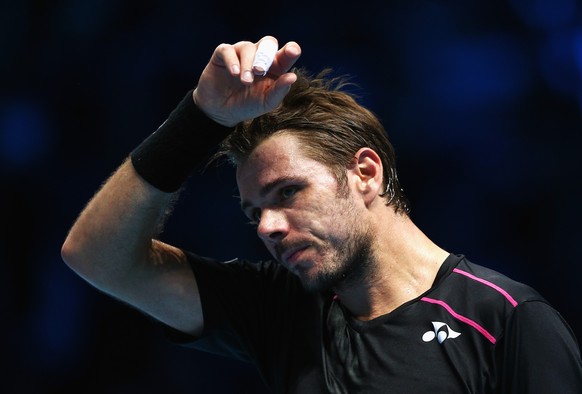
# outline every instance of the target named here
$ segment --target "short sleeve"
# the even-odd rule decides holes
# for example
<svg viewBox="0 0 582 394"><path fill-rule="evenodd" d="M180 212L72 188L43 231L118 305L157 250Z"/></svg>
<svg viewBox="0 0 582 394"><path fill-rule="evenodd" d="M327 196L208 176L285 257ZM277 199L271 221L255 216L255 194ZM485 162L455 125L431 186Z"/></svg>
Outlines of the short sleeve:
<svg viewBox="0 0 582 394"><path fill-rule="evenodd" d="M508 321L504 336L498 345L497 361L500 366L500 386L498 392L503 393L513 393L544 394L548 393L577 394L582 393L582 365L579 346L571 329L559 313L546 303L541 301L528 301L518 305Z"/></svg>
<svg viewBox="0 0 582 394"><path fill-rule="evenodd" d="M285 269L275 262L271 261L255 263L236 259L227 263L187 253L190 263L195 275L201 299L204 321L204 329L201 337L193 337L171 330L165 330L168 339L183 346L247 362L257 363L259 359L269 358L274 349L283 343L280 338L290 334L285 332L286 327L291 327L287 320L292 316L288 313L298 292L297 281Z"/></svg>

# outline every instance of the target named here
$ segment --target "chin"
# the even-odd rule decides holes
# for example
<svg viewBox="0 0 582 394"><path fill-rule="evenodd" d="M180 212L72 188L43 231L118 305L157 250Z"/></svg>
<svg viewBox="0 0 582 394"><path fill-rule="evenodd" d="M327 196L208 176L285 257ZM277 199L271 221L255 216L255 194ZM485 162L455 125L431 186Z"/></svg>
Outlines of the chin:
<svg viewBox="0 0 582 394"><path fill-rule="evenodd" d="M341 279L341 275L326 274L306 275L308 273L304 272L304 275L299 274L299 278L303 286L306 291L311 293L322 292L328 291L335 287Z"/></svg>

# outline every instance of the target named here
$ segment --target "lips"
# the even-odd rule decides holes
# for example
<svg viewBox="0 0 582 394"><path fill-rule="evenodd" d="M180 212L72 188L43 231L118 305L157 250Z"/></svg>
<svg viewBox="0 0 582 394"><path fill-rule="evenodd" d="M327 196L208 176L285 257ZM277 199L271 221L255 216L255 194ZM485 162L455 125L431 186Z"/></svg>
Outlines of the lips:
<svg viewBox="0 0 582 394"><path fill-rule="evenodd" d="M311 245L307 244L300 244L302 245L290 246L292 247L280 248L282 249L281 253L278 253L280 261L289 266L293 265L297 262L300 257L301 253Z"/></svg>

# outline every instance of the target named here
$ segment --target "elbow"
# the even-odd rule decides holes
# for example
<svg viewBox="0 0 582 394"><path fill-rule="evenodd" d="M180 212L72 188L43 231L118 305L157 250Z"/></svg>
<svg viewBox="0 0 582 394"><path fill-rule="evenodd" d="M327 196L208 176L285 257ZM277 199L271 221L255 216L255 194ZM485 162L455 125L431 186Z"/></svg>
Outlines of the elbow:
<svg viewBox="0 0 582 394"><path fill-rule="evenodd" d="M91 251L90 246L85 242L84 242L73 234L69 234L65 240L61 247L61 258L68 267L78 275L96 287L100 277L100 270L97 269L98 267L92 256L95 253Z"/></svg>
<svg viewBox="0 0 582 394"><path fill-rule="evenodd" d="M95 269L95 265L93 261L91 261L90 254L85 245L73 236L69 235L65 240L61 247L61 257L65 264L75 273L94 287L100 288L99 281L99 271Z"/></svg>
<svg viewBox="0 0 582 394"><path fill-rule="evenodd" d="M124 281L130 264L126 263L134 260L126 253L119 252L119 248L112 247L94 233L89 234L84 231L73 228L61 246L61 257L65 264L78 275L94 286L103 290L109 288L119 281Z"/></svg>
<svg viewBox="0 0 582 394"><path fill-rule="evenodd" d="M89 274L90 258L91 253L89 249L89 246L80 239L74 233L70 233L65 240L61 247L61 257L67 266L80 275L84 277Z"/></svg>
<svg viewBox="0 0 582 394"><path fill-rule="evenodd" d="M79 249L76 242L72 238L70 234L65 240L61 248L61 257L64 262L68 266L73 269L79 265L80 255Z"/></svg>

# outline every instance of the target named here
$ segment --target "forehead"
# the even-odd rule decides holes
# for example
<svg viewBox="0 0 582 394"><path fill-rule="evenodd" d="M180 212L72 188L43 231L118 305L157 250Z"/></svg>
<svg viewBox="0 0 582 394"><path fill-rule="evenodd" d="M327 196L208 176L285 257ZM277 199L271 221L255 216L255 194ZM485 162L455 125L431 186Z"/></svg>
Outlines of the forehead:
<svg viewBox="0 0 582 394"><path fill-rule="evenodd" d="M297 137L287 133L279 133L260 143L251 153L248 158L238 165L236 173L237 182L241 196L251 196L264 185L286 178L297 178L331 176L331 173L326 166L306 156Z"/></svg>

